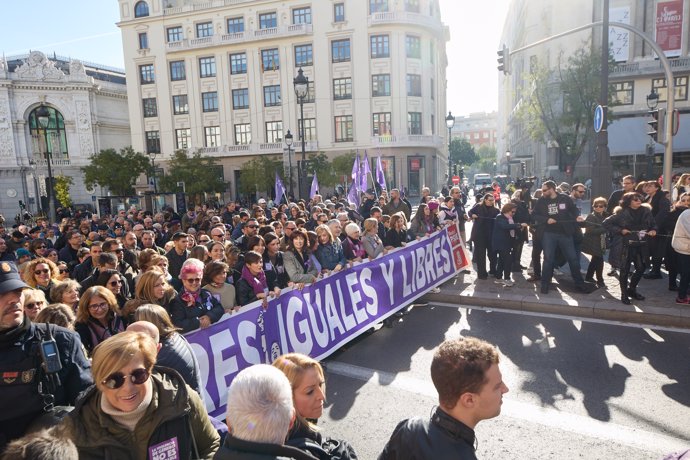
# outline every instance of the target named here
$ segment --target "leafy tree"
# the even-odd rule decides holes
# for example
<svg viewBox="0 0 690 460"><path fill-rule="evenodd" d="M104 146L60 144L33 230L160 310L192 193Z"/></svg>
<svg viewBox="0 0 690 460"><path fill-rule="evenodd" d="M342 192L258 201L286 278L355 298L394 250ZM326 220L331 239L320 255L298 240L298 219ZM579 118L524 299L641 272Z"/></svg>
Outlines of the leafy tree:
<svg viewBox="0 0 690 460"><path fill-rule="evenodd" d="M133 186L140 175L149 171L150 167L149 159L145 154L135 151L130 147L125 147L118 152L113 149L102 150L91 157L91 163L87 166L81 168L84 175L84 182L87 188L91 189L96 185L108 188L114 195L125 196L134 194Z"/></svg>
<svg viewBox="0 0 690 460"><path fill-rule="evenodd" d="M451 142L450 149L451 160L453 164L460 164L466 167L471 165L477 161L478 159L473 146L464 138L453 138Z"/></svg>
<svg viewBox="0 0 690 460"><path fill-rule="evenodd" d="M185 186L185 192L190 195L208 193L221 193L225 191L226 185L222 178L221 167L215 158L206 157L202 157L200 153L196 152L189 156L185 150L178 150L173 155L168 163L169 167L167 172L164 177L158 179L158 184L161 191L170 193L182 191L182 187L178 187L177 182L184 182Z"/></svg>
<svg viewBox="0 0 690 460"><path fill-rule="evenodd" d="M332 160L331 165L333 172L337 179L337 184L341 183L343 176L347 177L346 183L350 183L350 176L352 168L356 154L356 152L352 151L346 154L339 155ZM374 171L374 168L371 170Z"/></svg>
<svg viewBox="0 0 690 460"><path fill-rule="evenodd" d="M260 156L244 163L241 169L239 185L239 189L241 193L252 194L258 192L272 197L275 184L275 172L277 171L282 175L283 166L280 157L266 156ZM289 184L284 180L284 182L289 194Z"/></svg>
<svg viewBox="0 0 690 460"><path fill-rule="evenodd" d="M496 148L492 146L482 145L476 151L478 159L473 165L473 169L478 173L488 173L493 175L495 169L494 164L496 161Z"/></svg>
<svg viewBox="0 0 690 460"><path fill-rule="evenodd" d="M563 55L559 57L556 68L550 69L539 65L530 76L531 90L524 98L518 116L524 124L531 139L540 142L555 141L560 151L559 160L559 169L564 170L566 165L575 165L580 157L587 149L588 143L594 141L593 119L595 106L599 103L601 64L599 51L584 43L582 47L564 61ZM614 91L610 90L608 107L615 106ZM614 64L612 57L609 62L610 70ZM613 113L609 110L609 123Z"/></svg>
<svg viewBox="0 0 690 460"><path fill-rule="evenodd" d="M307 171L307 175L315 172L317 176L320 188L333 187L339 183L340 177L335 172L332 164L324 153L321 152L317 154L309 154L309 170Z"/></svg>
<svg viewBox="0 0 690 460"><path fill-rule="evenodd" d="M72 203L71 197L69 192L70 190L70 186L73 185L73 178L70 176L65 176L61 174L55 177L54 189L56 197L61 206L66 207L70 207Z"/></svg>

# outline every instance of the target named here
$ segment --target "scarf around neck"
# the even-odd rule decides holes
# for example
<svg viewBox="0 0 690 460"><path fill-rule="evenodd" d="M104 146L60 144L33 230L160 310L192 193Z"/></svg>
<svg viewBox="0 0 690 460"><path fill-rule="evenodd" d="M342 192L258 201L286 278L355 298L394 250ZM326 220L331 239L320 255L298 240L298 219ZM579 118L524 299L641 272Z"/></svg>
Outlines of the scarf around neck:
<svg viewBox="0 0 690 460"><path fill-rule="evenodd" d="M252 288L254 293L258 295L264 293L268 290L267 280L265 274L263 270L260 271L258 275L254 276L250 271L246 265L245 265L242 270L241 278L245 280Z"/></svg>

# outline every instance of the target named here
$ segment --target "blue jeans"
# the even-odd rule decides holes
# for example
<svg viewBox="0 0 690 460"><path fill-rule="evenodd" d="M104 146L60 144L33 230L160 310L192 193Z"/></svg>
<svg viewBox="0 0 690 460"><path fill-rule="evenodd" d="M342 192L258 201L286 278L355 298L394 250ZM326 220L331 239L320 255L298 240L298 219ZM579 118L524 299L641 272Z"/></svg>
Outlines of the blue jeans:
<svg viewBox="0 0 690 460"><path fill-rule="evenodd" d="M544 232L542 240L542 244L544 257L542 272L541 287L548 288L553 274L555 254L558 247L566 259L571 271L571 275L576 284L584 284L584 280L580 270L579 254L575 250L574 240L572 236L551 232Z"/></svg>

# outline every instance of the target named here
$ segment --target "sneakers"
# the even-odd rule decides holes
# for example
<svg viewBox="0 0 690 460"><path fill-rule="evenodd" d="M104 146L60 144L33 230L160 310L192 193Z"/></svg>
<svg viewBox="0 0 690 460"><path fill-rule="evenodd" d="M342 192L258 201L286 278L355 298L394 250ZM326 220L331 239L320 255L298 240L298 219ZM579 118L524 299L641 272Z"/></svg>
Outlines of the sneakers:
<svg viewBox="0 0 690 460"><path fill-rule="evenodd" d="M507 287L511 287L515 285L514 281L510 280L504 280L503 284Z"/></svg>
<svg viewBox="0 0 690 460"><path fill-rule="evenodd" d="M496 284L501 285L505 285L505 281L502 279L497 279L493 282Z"/></svg>
<svg viewBox="0 0 690 460"><path fill-rule="evenodd" d="M690 303L690 298L686 297L684 298L676 298L675 303L678 304L689 305Z"/></svg>
<svg viewBox="0 0 690 460"><path fill-rule="evenodd" d="M429 292L429 293L436 294L441 292L441 289L437 287L436 288L432 288Z"/></svg>
<svg viewBox="0 0 690 460"><path fill-rule="evenodd" d="M530 282L534 282L539 281L541 280L541 276L535 275L533 275L526 279L526 281Z"/></svg>

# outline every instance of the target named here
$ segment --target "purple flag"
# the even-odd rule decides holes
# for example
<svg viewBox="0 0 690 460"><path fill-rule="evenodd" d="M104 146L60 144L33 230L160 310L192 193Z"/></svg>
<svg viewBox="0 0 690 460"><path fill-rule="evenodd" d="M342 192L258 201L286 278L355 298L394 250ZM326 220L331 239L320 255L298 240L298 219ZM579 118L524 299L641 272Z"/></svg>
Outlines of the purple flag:
<svg viewBox="0 0 690 460"><path fill-rule="evenodd" d="M383 169L380 154L377 158L376 171L376 180L382 190L386 190L386 184L385 175Z"/></svg>
<svg viewBox="0 0 690 460"><path fill-rule="evenodd" d="M275 177L275 201L276 203L280 203L286 191L285 187L276 170ZM287 199L286 197L286 201L287 203Z"/></svg>
<svg viewBox="0 0 690 460"><path fill-rule="evenodd" d="M360 205L360 194L357 189L358 189L358 187L357 182L353 180L350 187L347 197L349 203L355 204L358 208Z"/></svg>
<svg viewBox="0 0 690 460"><path fill-rule="evenodd" d="M360 162L359 153L357 152L353 165L351 174L351 178L357 185L358 188L359 186L360 179L359 181L360 173Z"/></svg>
<svg viewBox="0 0 690 460"><path fill-rule="evenodd" d="M366 150L360 166L360 190L363 191L367 190L368 186L368 178L371 173L367 152Z"/></svg>
<svg viewBox="0 0 690 460"><path fill-rule="evenodd" d="M310 199L314 197L315 195L319 193L319 186L317 178L316 172L314 172L313 178L310 191Z"/></svg>

